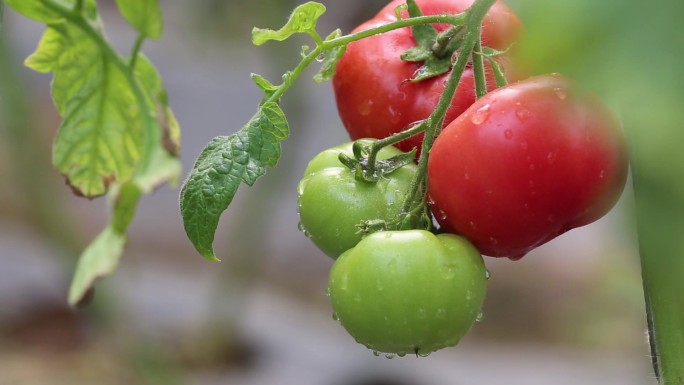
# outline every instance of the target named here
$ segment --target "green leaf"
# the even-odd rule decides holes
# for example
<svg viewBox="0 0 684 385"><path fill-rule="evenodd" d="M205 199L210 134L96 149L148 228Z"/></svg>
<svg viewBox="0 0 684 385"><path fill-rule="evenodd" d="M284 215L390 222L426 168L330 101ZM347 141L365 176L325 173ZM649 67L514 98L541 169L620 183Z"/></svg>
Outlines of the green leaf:
<svg viewBox="0 0 684 385"><path fill-rule="evenodd" d="M433 50L433 47L437 41L439 36L441 36L431 24L412 26L412 35L417 45L402 53L401 59L408 62L425 62L412 76L411 81L416 82L431 78L445 73L449 71L451 67L451 54L456 48L446 50L444 56L438 57ZM414 0L407 0L408 13L412 17L424 15Z"/></svg>
<svg viewBox="0 0 684 385"><path fill-rule="evenodd" d="M117 232L112 228L108 226L95 239L85 250L80 256L72 282L69 291L68 301L70 305L74 306L82 302L96 281L102 277L111 274L117 267L127 239L125 235Z"/></svg>
<svg viewBox="0 0 684 385"><path fill-rule="evenodd" d="M43 4L43 1L39 0L5 0L8 6L26 17L34 20L46 23L53 23L63 18L60 15ZM61 3L73 4L73 0L71 1L58 1Z"/></svg>
<svg viewBox="0 0 684 385"><path fill-rule="evenodd" d="M251 76L252 79L256 84L265 94L267 98L271 96L274 92L278 90L279 87L274 85L264 77L258 74L253 73Z"/></svg>
<svg viewBox="0 0 684 385"><path fill-rule="evenodd" d="M325 53L325 58L321 68L317 74L313 78L314 82L321 83L330 79L334 76L336 66L346 50L347 45L343 45L332 48ZM336 38L342 36L341 30L337 29L327 36L325 40L331 40Z"/></svg>
<svg viewBox="0 0 684 385"><path fill-rule="evenodd" d="M162 36L163 25L162 14L157 0L115 0L123 17L142 35L154 39L158 39Z"/></svg>
<svg viewBox="0 0 684 385"><path fill-rule="evenodd" d="M282 41L297 33L306 33L313 36L317 36L315 29L318 18L326 11L326 7L322 4L315 2L308 2L295 8L286 25L277 31L267 29L253 28L252 35L253 44L257 45L261 45L268 41L273 40Z"/></svg>
<svg viewBox="0 0 684 385"><path fill-rule="evenodd" d="M217 261L213 248L214 235L222 212L228 207L241 183L251 185L270 168L275 166L280 156L280 142L289 136L289 128L283 112L276 103L268 102L263 104L253 118L241 129L233 135L214 138L201 153L181 191L180 200L180 208L186 233L200 254L210 260Z"/></svg>
<svg viewBox="0 0 684 385"><path fill-rule="evenodd" d="M58 111L63 118L53 147L53 162L60 171L65 174L74 191L85 196L92 197L104 194L112 181L124 182L131 177L141 156L142 146L142 115L129 79L106 53L81 29L71 24L62 23L49 26L42 38L36 51L26 61L27 66L39 72L53 71L52 95Z"/></svg>

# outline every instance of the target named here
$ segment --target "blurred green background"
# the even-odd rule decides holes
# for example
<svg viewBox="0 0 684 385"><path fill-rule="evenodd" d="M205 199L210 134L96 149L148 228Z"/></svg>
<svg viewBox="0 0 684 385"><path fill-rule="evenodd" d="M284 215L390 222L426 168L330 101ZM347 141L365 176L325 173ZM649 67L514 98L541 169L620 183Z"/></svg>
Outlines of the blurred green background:
<svg viewBox="0 0 684 385"><path fill-rule="evenodd" d="M77 255L106 222L106 201L74 198L50 163L50 145L59 121L49 96L49 76L32 73L20 65L37 44L43 27L7 10L0 52L0 384L314 384L318 385L429 384L655 384L645 334L646 326L635 218L639 217L641 246L656 261L655 274L678 274L684 262L684 189L683 168L684 74L680 64L684 57L683 1L665 0L650 5L635 1L547 0L511 0L507 3L519 13L528 33L515 49L533 73L562 72L603 97L620 115L630 140L638 206L631 181L622 200L605 219L567 234L516 262L486 259L492 274L483 318L459 346L422 358L387 359L374 357L334 323L324 291L331 262L297 231L295 186L308 160L321 150L348 139L336 114L330 84L316 85L304 77L282 101L293 131L278 168L251 188L243 188L223 218L217 237L220 264L208 263L195 253L183 232L177 205L177 191L166 187L142 201L119 272L99 285L92 305L76 312L65 306L67 288ZM164 0L160 2L166 18L164 39L143 47L166 81L171 104L183 128L182 149L186 174L202 147L214 136L233 132L251 117L261 96L248 77L254 71L274 80L297 63L300 44L311 44L305 38L256 48L250 45L251 27L280 27L297 1ZM324 1L329 12L322 17L319 31L324 34L339 26L345 32L373 15L386 1ZM110 1L99 1L109 37L121 51L127 53L135 38Z"/></svg>

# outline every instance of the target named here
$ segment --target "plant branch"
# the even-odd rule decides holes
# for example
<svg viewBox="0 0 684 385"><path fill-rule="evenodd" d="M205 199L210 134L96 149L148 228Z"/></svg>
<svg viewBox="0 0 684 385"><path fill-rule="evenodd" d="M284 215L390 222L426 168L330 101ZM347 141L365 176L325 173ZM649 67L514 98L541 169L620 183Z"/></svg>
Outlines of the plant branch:
<svg viewBox="0 0 684 385"><path fill-rule="evenodd" d="M467 21L464 41L457 58L444 90L435 109L426 121L428 127L423 140L420 157L418 163L418 171L413 179L408 193L402 207L401 215L405 215L410 212L412 206L420 199L421 204L424 204L425 196L417 197L419 190L426 194L427 178L427 165L430 149L435 139L441 130L447 110L451 103L456 90L469 59L476 45L480 41L481 25L485 15L489 9L494 4L495 0L476 0L466 12Z"/></svg>
<svg viewBox="0 0 684 385"><path fill-rule="evenodd" d="M471 57L473 65L473 69L475 84L475 88L476 98L479 99L487 94L486 75L484 66L483 55L481 54L482 50L481 39L478 39L475 46Z"/></svg>

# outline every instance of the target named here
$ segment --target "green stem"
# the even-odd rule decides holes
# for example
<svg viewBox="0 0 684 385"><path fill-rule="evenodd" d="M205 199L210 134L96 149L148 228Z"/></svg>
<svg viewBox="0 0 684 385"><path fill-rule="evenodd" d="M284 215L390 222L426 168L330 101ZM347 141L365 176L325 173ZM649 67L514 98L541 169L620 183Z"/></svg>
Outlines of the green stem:
<svg viewBox="0 0 684 385"><path fill-rule="evenodd" d="M132 72L135 68L135 66L141 50L142 46L146 39L146 35L140 34L137 38L134 45L132 52L129 66Z"/></svg>
<svg viewBox="0 0 684 385"><path fill-rule="evenodd" d="M425 24L444 23L455 25L462 25L466 20L465 12L457 15L451 15L445 14L439 15L423 16L406 19L402 19L386 24L366 30L332 39L324 41L318 42L316 48L309 52L302 60L285 78L283 82L278 88L265 102L278 102L284 93L289 89L308 66L323 52L339 46L345 46L352 42L366 38L375 35L402 28Z"/></svg>
<svg viewBox="0 0 684 385"><path fill-rule="evenodd" d="M484 96L487 92L486 77L484 66L483 57L481 53L482 51L481 39L478 39L474 48L474 52L471 56L473 65L473 71L474 75L475 85L476 98L479 99Z"/></svg>
<svg viewBox="0 0 684 385"><path fill-rule="evenodd" d="M426 121L428 126L422 144L420 157L418 163L418 171L412 181L409 191L403 203L402 210L403 215L410 212L412 206L420 200L421 204L425 201L424 196L417 197L419 191L426 192L427 178L427 165L430 149L435 139L441 130L447 110L451 103L457 87L471 55L478 41L480 41L481 24L488 10L494 4L495 0L476 0L470 8L466 11L467 21L465 38L443 92L435 109Z"/></svg>
<svg viewBox="0 0 684 385"><path fill-rule="evenodd" d="M373 175L375 171L375 167L377 155L382 148L393 145L401 141L425 131L427 127L426 128L425 120L412 126L406 130L376 141L372 144L369 152L367 165L368 167L368 174Z"/></svg>

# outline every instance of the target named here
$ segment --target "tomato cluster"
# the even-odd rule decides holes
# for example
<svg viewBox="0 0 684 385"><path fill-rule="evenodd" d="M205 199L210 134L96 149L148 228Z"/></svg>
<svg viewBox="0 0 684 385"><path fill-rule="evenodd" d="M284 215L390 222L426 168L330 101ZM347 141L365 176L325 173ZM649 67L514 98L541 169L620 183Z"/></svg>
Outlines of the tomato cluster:
<svg viewBox="0 0 684 385"><path fill-rule="evenodd" d="M492 79L494 67L485 68L487 95L476 99L474 65L465 69L445 116L441 130L426 154L421 154L423 170L412 163L368 181L358 171L368 166L369 156L354 150L352 142L323 152L311 161L298 188L301 227L317 246L335 260L330 274L329 292L336 317L355 339L374 351L403 355L408 353L425 354L457 343L477 319L485 295L487 274L481 255L519 259L531 250L576 227L591 223L606 214L616 203L624 187L628 166L627 151L619 122L599 100L577 89L570 81L558 74L536 76L521 80L507 72L509 85L497 88ZM438 105L449 72L418 81L412 78L422 63L402 60L401 54L417 44L410 28L402 28L350 43L337 66L333 83L339 114L351 138L386 138L430 116ZM481 32L481 45L498 54L493 60L510 68L512 60L502 53L518 36L522 25L516 15L501 2L496 2L484 17ZM474 0L418 0L414 1L425 15L462 13L470 7ZM414 135L392 146L383 147L376 156L382 163L402 156L402 151L419 150L424 135ZM361 31L398 20L397 8L404 0L395 0L354 31ZM415 204L409 191L418 192L418 206L432 214L432 223L422 227L399 219L409 217ZM377 142L363 139L366 150ZM448 26L434 25L439 32ZM356 163L341 160L354 158Z"/></svg>

